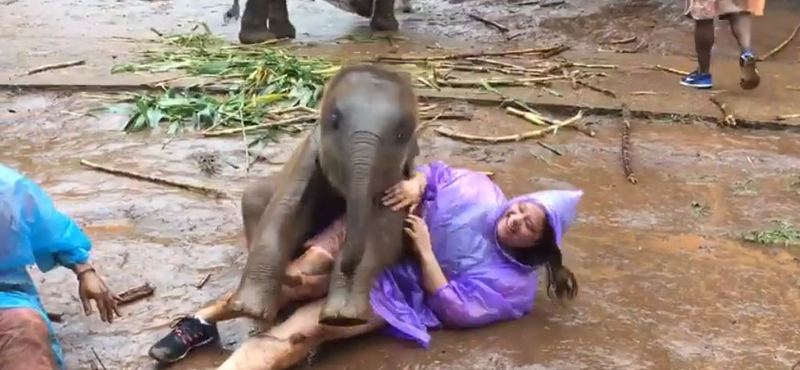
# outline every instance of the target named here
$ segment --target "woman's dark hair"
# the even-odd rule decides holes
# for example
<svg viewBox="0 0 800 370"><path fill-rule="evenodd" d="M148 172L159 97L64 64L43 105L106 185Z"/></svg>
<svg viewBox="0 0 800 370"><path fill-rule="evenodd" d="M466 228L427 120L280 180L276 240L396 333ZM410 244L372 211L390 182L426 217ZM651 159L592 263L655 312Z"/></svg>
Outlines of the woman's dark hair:
<svg viewBox="0 0 800 370"><path fill-rule="evenodd" d="M555 241L555 233L547 221L542 236L531 248L517 249L511 252L514 257L520 262L529 266L534 267L545 265L548 280L547 285L547 293L549 298L553 301L565 298L572 299L578 294L578 285L577 280L572 272L562 264L562 253Z"/></svg>

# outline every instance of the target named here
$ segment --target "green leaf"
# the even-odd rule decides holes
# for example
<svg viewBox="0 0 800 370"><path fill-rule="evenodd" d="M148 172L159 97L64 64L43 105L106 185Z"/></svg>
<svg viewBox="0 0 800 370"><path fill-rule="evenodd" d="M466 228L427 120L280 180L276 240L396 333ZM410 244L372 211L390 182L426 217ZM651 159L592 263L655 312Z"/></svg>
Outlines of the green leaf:
<svg viewBox="0 0 800 370"><path fill-rule="evenodd" d="M147 112L147 120L150 127L157 127L159 124L164 115L163 114L159 109L155 108L153 109L149 109Z"/></svg>

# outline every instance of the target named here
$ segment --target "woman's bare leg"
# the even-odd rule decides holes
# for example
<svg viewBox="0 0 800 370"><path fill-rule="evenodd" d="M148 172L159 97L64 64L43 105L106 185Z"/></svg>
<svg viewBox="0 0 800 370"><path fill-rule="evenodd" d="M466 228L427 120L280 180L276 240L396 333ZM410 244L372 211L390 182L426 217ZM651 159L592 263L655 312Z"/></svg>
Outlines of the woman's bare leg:
<svg viewBox="0 0 800 370"><path fill-rule="evenodd" d="M322 343L327 341L353 337L373 331L385 324L382 319L376 318L367 324L354 327L328 327L318 324L318 318L325 300L321 299L301 307L288 319L265 334L247 339L217 370L282 370L291 367L304 359L311 351Z"/></svg>

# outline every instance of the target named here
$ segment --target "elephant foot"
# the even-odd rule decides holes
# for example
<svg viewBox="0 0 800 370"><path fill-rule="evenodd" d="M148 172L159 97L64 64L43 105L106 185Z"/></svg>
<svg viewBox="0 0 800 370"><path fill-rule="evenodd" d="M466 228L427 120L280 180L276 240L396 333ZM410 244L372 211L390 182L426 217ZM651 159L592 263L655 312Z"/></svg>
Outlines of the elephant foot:
<svg viewBox="0 0 800 370"><path fill-rule="evenodd" d="M362 325L367 323L371 317L369 297L367 294L366 299L353 299L347 300L345 295L329 296L320 314L319 322L324 325L342 327L349 327Z"/></svg>
<svg viewBox="0 0 800 370"><path fill-rule="evenodd" d="M276 316L277 310L274 303L276 300L271 298L267 293L263 287L256 284L246 284L239 287L233 295L227 300L227 309L238 314L258 320L263 320L268 322L272 322Z"/></svg>
<svg viewBox="0 0 800 370"><path fill-rule="evenodd" d="M239 33L239 39L242 44L255 44L260 43L278 38L271 32L265 26L262 28L247 28L249 29L242 28Z"/></svg>
<svg viewBox="0 0 800 370"><path fill-rule="evenodd" d="M291 22L287 19L269 19L269 29L275 37L280 38L289 38L294 39L296 36L296 31L294 27Z"/></svg>
<svg viewBox="0 0 800 370"><path fill-rule="evenodd" d="M370 24L371 29L377 31L397 31L399 28L399 24L393 13L388 14L390 15L382 16L375 16L371 19Z"/></svg>

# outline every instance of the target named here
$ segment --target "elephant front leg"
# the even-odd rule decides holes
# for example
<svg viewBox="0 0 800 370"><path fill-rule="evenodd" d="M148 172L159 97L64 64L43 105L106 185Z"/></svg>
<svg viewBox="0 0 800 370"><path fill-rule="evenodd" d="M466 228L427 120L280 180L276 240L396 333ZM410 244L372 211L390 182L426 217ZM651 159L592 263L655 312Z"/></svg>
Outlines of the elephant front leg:
<svg viewBox="0 0 800 370"><path fill-rule="evenodd" d="M267 20L269 16L270 6L270 0L247 0L244 13L241 19L239 39L242 44L251 44L260 43L269 40L274 39L275 35L267 28Z"/></svg>
<svg viewBox="0 0 800 370"><path fill-rule="evenodd" d="M269 21L269 30L278 38L296 38L296 31L289 18L286 0L270 0Z"/></svg>
<svg viewBox="0 0 800 370"><path fill-rule="evenodd" d="M371 30L382 31L397 31L399 28L399 24L394 13L394 0L375 0L374 11L370 24Z"/></svg>

